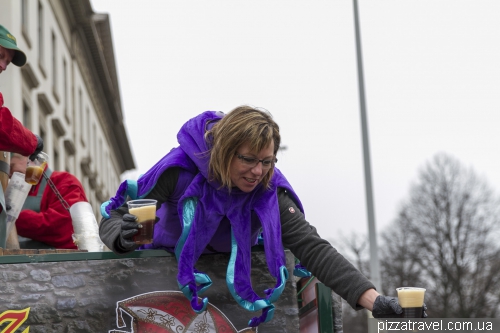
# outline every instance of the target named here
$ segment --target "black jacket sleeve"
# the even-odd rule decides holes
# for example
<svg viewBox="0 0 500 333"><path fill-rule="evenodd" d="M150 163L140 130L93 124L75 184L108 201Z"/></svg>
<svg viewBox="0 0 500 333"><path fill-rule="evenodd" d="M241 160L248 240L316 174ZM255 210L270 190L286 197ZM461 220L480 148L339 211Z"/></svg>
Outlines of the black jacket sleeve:
<svg viewBox="0 0 500 333"><path fill-rule="evenodd" d="M110 218L107 219L103 218L99 225L99 235L102 241L109 249L118 254L123 254L127 252L120 248L117 241L121 232L121 224L123 215L128 213L128 207L126 203L115 210L110 210ZM163 204L175 189L179 175L180 169L178 168L169 168L159 177L158 181L152 190L145 198L148 199L153 199L157 200L157 209Z"/></svg>
<svg viewBox="0 0 500 333"><path fill-rule="evenodd" d="M129 211L126 207L122 206L115 210L110 211L110 218L106 219L104 217L99 224L99 235L103 243L112 251L117 254L127 253L117 245L117 241L121 232L121 228L122 216Z"/></svg>
<svg viewBox="0 0 500 333"><path fill-rule="evenodd" d="M284 247L289 249L312 274L320 281L329 287L348 302L354 309L361 309L357 302L363 292L371 288L375 289L374 285L346 259L327 241L321 238L318 234L315 227L308 223L303 214L285 190L279 188L278 193L278 198L280 210L282 233L282 239Z"/></svg>

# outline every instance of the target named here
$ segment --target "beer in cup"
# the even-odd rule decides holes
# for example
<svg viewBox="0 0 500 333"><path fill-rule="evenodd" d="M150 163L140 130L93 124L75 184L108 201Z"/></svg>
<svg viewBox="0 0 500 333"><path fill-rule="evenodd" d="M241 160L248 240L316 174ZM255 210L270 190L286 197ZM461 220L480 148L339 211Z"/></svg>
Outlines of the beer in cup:
<svg viewBox="0 0 500 333"><path fill-rule="evenodd" d="M136 244L148 244L152 243L153 239L153 234L156 217L156 205L157 201L152 199L139 199L135 200L128 201L129 213L138 217L136 222L141 224L142 226L137 234L133 236L133 239Z"/></svg>
<svg viewBox="0 0 500 333"><path fill-rule="evenodd" d="M42 177L43 172L48 161L48 156L45 152L40 152L37 156L34 161L28 159L28 163L25 175L25 181L31 185L37 185Z"/></svg>
<svg viewBox="0 0 500 333"><path fill-rule="evenodd" d="M398 301L403 310L402 317L405 318L421 318L423 309L424 297L426 289L422 288L412 287L401 287L396 289L398 296Z"/></svg>

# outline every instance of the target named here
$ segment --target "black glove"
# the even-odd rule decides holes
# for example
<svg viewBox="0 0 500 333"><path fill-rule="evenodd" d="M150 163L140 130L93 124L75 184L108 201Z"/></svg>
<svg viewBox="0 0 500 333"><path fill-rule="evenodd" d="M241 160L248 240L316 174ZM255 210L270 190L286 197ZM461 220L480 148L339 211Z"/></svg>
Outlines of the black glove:
<svg viewBox="0 0 500 333"><path fill-rule="evenodd" d="M132 237L138 233L138 229L143 227L140 223L134 222L138 219L135 215L129 214L124 214L123 219L121 223L121 231L119 236L117 240L117 244L119 248L125 252L131 251L138 247L132 239Z"/></svg>
<svg viewBox="0 0 500 333"><path fill-rule="evenodd" d="M372 314L374 318L399 318L403 311L400 305L399 305L397 297L393 297L378 295L373 305Z"/></svg>
<svg viewBox="0 0 500 333"><path fill-rule="evenodd" d="M374 318L397 318L401 317L403 310L399 304L397 297L392 297L379 295L374 302L373 307L372 314ZM422 318L427 318L427 312L426 314L427 307L424 302L423 307Z"/></svg>
<svg viewBox="0 0 500 333"><path fill-rule="evenodd" d="M422 318L426 318L428 316L426 312L427 308L426 304L424 302L422 308Z"/></svg>
<svg viewBox="0 0 500 333"><path fill-rule="evenodd" d="M34 135L36 136L37 140L37 146L34 152L29 157L30 160L33 161L35 160L38 154L42 151L43 151L44 145L43 140L39 135L35 134Z"/></svg>

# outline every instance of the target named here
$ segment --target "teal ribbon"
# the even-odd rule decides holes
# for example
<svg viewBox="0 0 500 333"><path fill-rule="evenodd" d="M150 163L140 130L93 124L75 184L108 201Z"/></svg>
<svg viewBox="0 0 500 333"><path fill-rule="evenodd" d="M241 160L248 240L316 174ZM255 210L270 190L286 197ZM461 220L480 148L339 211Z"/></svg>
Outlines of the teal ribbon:
<svg viewBox="0 0 500 333"><path fill-rule="evenodd" d="M122 196L121 201L122 201L120 205L124 204L127 197L127 196L131 198L132 199L137 199L138 189L138 184L136 180L126 180L126 188ZM102 203L100 208L101 214L104 218L108 219L110 216L106 210L106 208L110 203L111 205L111 200ZM144 197L147 193L143 196Z"/></svg>
<svg viewBox="0 0 500 333"><path fill-rule="evenodd" d="M111 216L107 213L106 208L111 202L112 201L107 201L101 204L101 206L100 211L102 216L107 219Z"/></svg>
<svg viewBox="0 0 500 333"><path fill-rule="evenodd" d="M286 281L288 278L288 272L285 266L280 267L279 272L280 284L271 291L266 299L259 299L253 302L244 299L240 296L237 293L234 286L235 268L238 246L232 230L231 232L232 242L230 259L228 265L226 280L230 293L240 306L249 311L253 311L264 310L263 313L264 318L261 319L255 318L249 321L249 325L255 322L261 323L270 321L273 317L274 313L274 306L272 303L276 301L281 295L284 289Z"/></svg>
<svg viewBox="0 0 500 333"><path fill-rule="evenodd" d="M297 267L297 265L294 269L293 274L294 276L304 278L310 277L312 276L311 272L310 272L306 269L301 267Z"/></svg>
<svg viewBox="0 0 500 333"><path fill-rule="evenodd" d="M127 180L127 187L126 194L132 199L137 199L138 187L137 181L135 180Z"/></svg>
<svg viewBox="0 0 500 333"><path fill-rule="evenodd" d="M196 207L197 207L198 200L196 197L192 197L186 199L183 203L182 219L183 227L182 233L175 247L175 255L178 261L188 236L191 229L195 214Z"/></svg>
<svg viewBox="0 0 500 333"><path fill-rule="evenodd" d="M183 204L183 212L182 216L183 224L183 230L175 248L175 255L178 260L191 229L195 214L197 203L198 205L198 199L194 197L186 199ZM194 274L197 293L201 294L207 290L212 285L212 281L206 273L195 272ZM193 291L189 284L181 285L178 280L179 288L187 298L191 300L192 306L195 301L193 299ZM202 298L203 305L200 310L193 307L193 309L196 313L200 313L206 310L208 302L208 298Z"/></svg>

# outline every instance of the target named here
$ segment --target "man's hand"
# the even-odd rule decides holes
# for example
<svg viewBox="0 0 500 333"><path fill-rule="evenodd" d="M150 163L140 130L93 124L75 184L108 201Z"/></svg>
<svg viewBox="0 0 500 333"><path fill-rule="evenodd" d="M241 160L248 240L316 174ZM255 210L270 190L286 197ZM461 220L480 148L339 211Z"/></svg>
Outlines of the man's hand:
<svg viewBox="0 0 500 333"><path fill-rule="evenodd" d="M43 151L44 145L43 140L39 135L35 134L34 135L36 136L37 140L37 146L34 152L29 157L30 160L33 161L35 160L38 154L42 151Z"/></svg>

